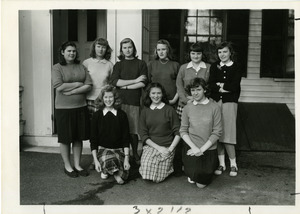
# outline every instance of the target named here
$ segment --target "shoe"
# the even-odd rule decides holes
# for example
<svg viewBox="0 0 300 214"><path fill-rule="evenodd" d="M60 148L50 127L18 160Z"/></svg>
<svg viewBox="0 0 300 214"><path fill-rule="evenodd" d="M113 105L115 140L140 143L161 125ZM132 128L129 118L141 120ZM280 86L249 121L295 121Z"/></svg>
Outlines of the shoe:
<svg viewBox="0 0 300 214"><path fill-rule="evenodd" d="M78 177L78 175L76 171L74 170L70 172L65 169L64 168L64 173L69 176L69 177L74 178Z"/></svg>
<svg viewBox="0 0 300 214"><path fill-rule="evenodd" d="M89 170L95 170L95 164L93 163L89 166Z"/></svg>
<svg viewBox="0 0 300 214"><path fill-rule="evenodd" d="M206 185L198 183L196 183L196 185L198 188L202 188L206 187Z"/></svg>
<svg viewBox="0 0 300 214"><path fill-rule="evenodd" d="M118 184L120 184L120 185L124 184L124 180L118 175L114 175L114 177Z"/></svg>
<svg viewBox="0 0 300 214"><path fill-rule="evenodd" d="M214 172L215 175L221 175L223 171L227 170L226 169L226 168L227 167L223 166L220 165Z"/></svg>
<svg viewBox="0 0 300 214"><path fill-rule="evenodd" d="M74 171L78 173L77 174L81 176L86 177L90 174L89 173L88 171L84 169L82 170L78 170L75 168L74 167Z"/></svg>
<svg viewBox="0 0 300 214"><path fill-rule="evenodd" d="M188 179L187 179L189 183L194 184L196 182L192 181L188 176Z"/></svg>
<svg viewBox="0 0 300 214"><path fill-rule="evenodd" d="M233 177L236 176L237 176L237 174L238 168L236 166L232 166L231 169L230 174L229 175Z"/></svg>
<svg viewBox="0 0 300 214"><path fill-rule="evenodd" d="M105 180L106 179L108 178L108 175L102 172L101 173L100 177L101 175L101 179Z"/></svg>

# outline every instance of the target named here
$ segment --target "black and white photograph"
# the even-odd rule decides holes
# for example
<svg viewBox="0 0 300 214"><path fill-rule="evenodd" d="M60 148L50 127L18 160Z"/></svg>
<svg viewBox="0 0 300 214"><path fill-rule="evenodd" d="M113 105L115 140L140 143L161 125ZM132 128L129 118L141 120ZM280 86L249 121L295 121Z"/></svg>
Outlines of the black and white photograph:
<svg viewBox="0 0 300 214"><path fill-rule="evenodd" d="M44 214L71 213L185 214L208 213L284 213L293 214L299 212L299 185L297 133L297 76L299 48L300 3L293 1L219 1L215 2L191 0L133 1L94 0L90 1L34 1L2 1L1 28L1 110L1 214L17 213Z"/></svg>

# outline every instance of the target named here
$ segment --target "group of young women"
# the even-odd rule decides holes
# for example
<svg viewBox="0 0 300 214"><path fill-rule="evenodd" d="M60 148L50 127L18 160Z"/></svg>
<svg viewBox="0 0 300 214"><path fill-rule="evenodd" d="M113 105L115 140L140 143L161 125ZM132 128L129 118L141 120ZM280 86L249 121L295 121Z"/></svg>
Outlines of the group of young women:
<svg viewBox="0 0 300 214"><path fill-rule="evenodd" d="M99 172L102 179L107 179L109 175L113 176L118 184L123 184L128 178L130 166L129 156L132 150L132 158L139 166L139 172L143 179L158 182L165 180L174 170L173 164L175 155L183 162L183 169L190 183L195 183L200 189L211 183L214 174L219 175L226 171L225 156L226 149L230 162L230 176L236 176L238 171L235 152L237 104L240 93L241 74L233 57L234 53L231 43L225 42L216 48L219 60L211 65L203 61L203 50L200 43L192 44L189 52L190 62L182 65L173 60L172 49L168 41L163 39L158 41L155 48L155 59L147 64L142 60L138 59L137 50L133 41L127 37L120 42L120 51L119 60L114 66L110 61L112 51L106 39L97 38L92 45L90 57L80 64L78 58L76 46L73 42L67 42L62 45L59 52L60 62L54 65L52 71L52 83L56 92L55 105L55 111L58 139L64 164L64 171L69 177L88 176L89 172L80 166L80 162L83 140L90 140L94 169ZM73 149L74 167L72 167L70 157L70 144ZM142 155L138 154L138 144L140 140L143 144Z"/></svg>

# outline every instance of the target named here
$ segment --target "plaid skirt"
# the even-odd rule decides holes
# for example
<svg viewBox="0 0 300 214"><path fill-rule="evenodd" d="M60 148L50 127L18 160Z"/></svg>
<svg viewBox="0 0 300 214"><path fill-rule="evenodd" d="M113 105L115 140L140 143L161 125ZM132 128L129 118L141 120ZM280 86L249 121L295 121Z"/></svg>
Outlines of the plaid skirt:
<svg viewBox="0 0 300 214"><path fill-rule="evenodd" d="M124 180L126 180L128 178L129 174L129 170L124 170L124 160L125 156L122 148L115 149L111 149L103 147L100 146L99 149L97 156L98 159L100 163L101 169L103 173L112 175L117 172L119 172L120 177Z"/></svg>
<svg viewBox="0 0 300 214"><path fill-rule="evenodd" d="M174 171L173 166L173 162L175 151L175 150L167 157L162 157L159 152L155 149L147 145L143 146L143 151L141 159L141 165L139 169L139 171L143 179L151 180L157 183L161 182L162 181L166 178Z"/></svg>
<svg viewBox="0 0 300 214"><path fill-rule="evenodd" d="M98 110L100 110L96 107L95 102L94 100L86 100L89 113L90 118L92 118L93 114Z"/></svg>
<svg viewBox="0 0 300 214"><path fill-rule="evenodd" d="M178 115L179 120L181 120L182 113L184 106L182 106L178 104L177 109L176 107L176 111Z"/></svg>

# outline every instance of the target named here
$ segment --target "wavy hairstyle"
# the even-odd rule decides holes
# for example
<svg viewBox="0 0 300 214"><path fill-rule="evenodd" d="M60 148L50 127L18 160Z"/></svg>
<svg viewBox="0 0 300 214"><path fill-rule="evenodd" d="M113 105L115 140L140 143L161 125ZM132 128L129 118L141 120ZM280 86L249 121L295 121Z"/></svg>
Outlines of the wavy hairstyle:
<svg viewBox="0 0 300 214"><path fill-rule="evenodd" d="M170 44L167 40L163 39L161 39L157 41L156 46L154 52L155 60L158 60L159 58L158 54L157 53L157 45L160 44L166 45L167 49L167 56L169 60L173 60L174 56L173 58L173 50Z"/></svg>
<svg viewBox="0 0 300 214"><path fill-rule="evenodd" d="M231 54L230 59L235 62L236 58L236 54L233 47L233 43L232 42L228 42L227 41L223 42L219 45L217 46L216 51L217 57L220 62L220 60L218 54L218 50L222 49L226 47L228 48Z"/></svg>
<svg viewBox="0 0 300 214"><path fill-rule="evenodd" d="M76 45L75 43L71 41L66 41L68 42L64 42L60 47L58 53L59 64L64 65L68 64L67 63L63 55L62 54L66 49L66 48L70 46L75 48L76 50L76 56L74 62L75 64L79 64L80 62L81 61L77 58L79 57Z"/></svg>
<svg viewBox="0 0 300 214"><path fill-rule="evenodd" d="M113 106L115 109L119 109L121 106L121 100L117 91L116 87L115 87L111 85L105 85L107 86L103 86L99 95L95 101L95 104L97 108L103 110L105 107L105 103L104 105L103 99L105 92L112 92L114 97L114 102Z"/></svg>
<svg viewBox="0 0 300 214"><path fill-rule="evenodd" d="M157 88L161 89L162 93L162 99L161 101L167 104L169 104L169 100L167 99L167 95L165 90L163 86L159 83L153 82L151 83L147 86L147 87L145 91L145 93L143 101L144 106L148 107L149 108L152 102L151 98L150 97L150 93L152 88Z"/></svg>
<svg viewBox="0 0 300 214"><path fill-rule="evenodd" d="M90 53L90 57L95 58L97 57L95 50L95 46L98 44L106 47L106 51L103 58L107 60L110 60L111 56L112 50L107 40L103 38L98 38L92 43Z"/></svg>
<svg viewBox="0 0 300 214"><path fill-rule="evenodd" d="M206 97L209 97L210 93L210 90L206 81L202 78L197 77L193 79L192 79L188 85L187 85L185 89L189 96L190 95L191 97L191 90L192 88L196 88L200 86L204 89L204 93Z"/></svg>
<svg viewBox="0 0 300 214"><path fill-rule="evenodd" d="M121 60L125 59L125 55L123 54L122 49L123 44L130 43L132 44L133 48L133 56L134 58L138 58L137 54L137 50L135 45L132 39L128 38L123 39L120 43L120 55L118 57L119 60Z"/></svg>

